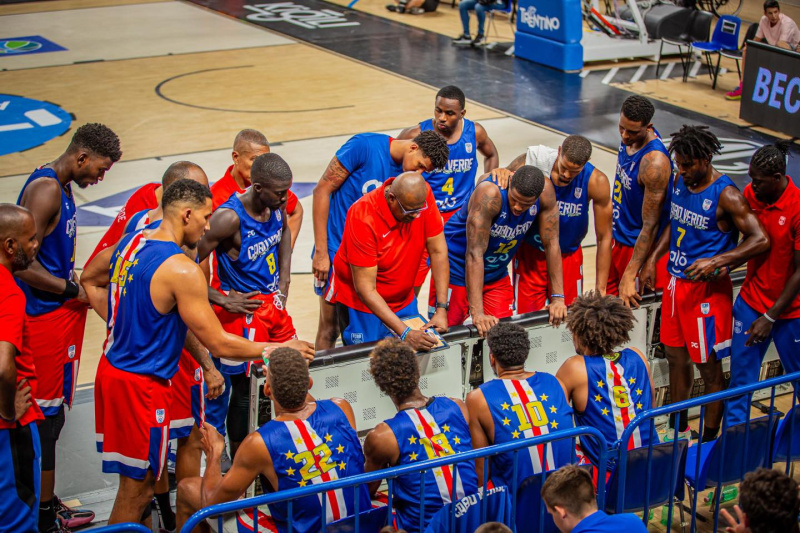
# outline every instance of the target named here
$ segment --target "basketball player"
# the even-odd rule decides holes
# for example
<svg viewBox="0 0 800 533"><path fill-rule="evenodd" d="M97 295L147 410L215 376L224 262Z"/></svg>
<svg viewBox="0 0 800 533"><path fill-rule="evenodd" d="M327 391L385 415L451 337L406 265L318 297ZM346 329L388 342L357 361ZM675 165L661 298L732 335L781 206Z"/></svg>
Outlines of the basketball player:
<svg viewBox="0 0 800 533"><path fill-rule="evenodd" d="M484 172L488 172L499 166L499 155L493 142L481 124L466 119L465 96L462 90L455 86L447 86L440 89L435 98L434 117L402 131L397 139L413 139L422 131L433 130L443 136L448 143L449 157L446 167L436 169L429 173L423 174L431 187L439 210L445 223L466 202L475 186L478 167L477 152L484 156ZM414 285L418 290L423 283L429 270L427 253L425 254Z"/></svg>
<svg viewBox="0 0 800 533"><path fill-rule="evenodd" d="M396 416L379 424L367 434L364 444L366 463L365 470L369 472L470 451L472 447L469 430L469 414L462 400L443 397L425 397L419 389L420 372L416 355L410 347L397 339L387 339L380 342L370 355L370 371L379 389L391 398L398 412ZM445 466L425 471L423 481L418 473L395 478L395 506L397 526L411 533L422 531L441 507L477 492L477 478L474 464L470 461L456 465ZM420 516L420 482L425 484L423 507L424 516ZM374 482L370 488L374 495L381 482ZM455 493L453 493L453 479L456 475Z"/></svg>
<svg viewBox="0 0 800 533"><path fill-rule="evenodd" d="M557 378L547 373L526 371L524 366L531 348L528 334L521 326L507 322L500 322L489 330L487 338L490 354L490 364L496 378L488 381L467 395L466 404L470 414L470 432L474 449L483 448L492 445L541 435L574 427L572 418L573 412L567 401L563 386ZM548 444L529 448L518 453L516 479L518 485L531 475L557 468L570 462L573 445L569 438ZM490 457L489 476L495 486L505 485L511 488L514 478L514 451ZM477 460L478 486L483 484L483 460Z"/></svg>
<svg viewBox="0 0 800 533"><path fill-rule="evenodd" d="M548 476L542 488L541 495L556 526L563 533L618 533L623 531L627 533L647 533L647 528L638 516L626 513L609 515L597 508L596 494L591 475L585 470L575 465L566 465Z"/></svg>
<svg viewBox="0 0 800 533"><path fill-rule="evenodd" d="M412 140L394 139L386 135L373 133L364 133L353 136L337 151L313 192L314 251L312 269L315 279L315 290L320 299L320 315L316 344L319 349L332 348L339 334L334 305L325 300L328 295L331 283L329 278L335 254L339 247L344 229L347 211L359 198L383 184L385 180L405 172L430 172L447 164L449 152L445 139L434 131L423 131Z"/></svg>
<svg viewBox="0 0 800 533"><path fill-rule="evenodd" d="M612 241L612 209L609 182L605 174L588 162L592 152L592 146L589 140L582 136L572 135L566 138L557 150L542 145L529 147L526 153L519 156L508 166L508 170L515 171L524 164L537 166L553 183L559 210L559 239L562 261L565 302L568 306L583 293L583 256L581 244L588 231L589 223L589 202L592 201L596 240L596 289L605 294L609 270ZM526 242L522 243L514 261L514 281L516 297L516 312L520 314L537 311L545 307L549 294L553 293L548 280L546 256L537 227L527 235Z"/></svg>
<svg viewBox="0 0 800 533"><path fill-rule="evenodd" d="M203 477L184 479L178 486L177 502L179 530L192 514L201 508L238 499L258 476L262 476L265 489L274 492L323 483L363 473L364 457L358 437L352 407L344 399L316 400L308 393L312 383L306 362L299 352L285 347L273 351L264 370L266 377L263 393L271 398L275 413L274 418L249 435L241 445L229 472L222 478L219 459L225 444L224 439L210 424L203 425L203 442L208 464ZM368 510L371 506L366 488L363 484L357 488L340 489L324 493L328 523L353 515L357 497L360 510ZM318 495L293 500L292 528L296 533L317 533L321 528L320 515L323 509ZM288 511L286 502L269 505L270 513L281 533L288 531Z"/></svg>
<svg viewBox="0 0 800 533"><path fill-rule="evenodd" d="M139 521L153 494L153 486L164 465L169 424L170 380L177 370L180 352L189 328L202 344L220 356L250 360L268 356L277 344L255 343L225 332L208 304L207 282L199 266L185 255L181 246L196 247L206 229L211 212L211 194L207 187L189 180L179 180L166 190L162 199L164 217L160 226L150 233L140 232L125 236L116 248L110 270L108 326L110 332L97 373L95 392L95 419L99 450L103 455L103 472L120 474L120 485L108 523ZM293 340L285 345L300 347L307 357L313 357L313 345Z"/></svg>
<svg viewBox="0 0 800 533"><path fill-rule="evenodd" d="M639 413L651 408L654 391L649 366L643 353L634 348L620 348L629 341L635 320L632 312L619 298L601 295L600 291L591 291L577 298L571 307L567 319L567 327L572 335L576 354L564 362L556 374L565 387L567 397L573 407L576 425L594 427L601 431L609 444L618 442L630 422ZM580 446L582 452L591 463L597 466L599 458L598 443L592 439L581 439ZM646 446L650 443L649 431L637 428L627 445L629 449ZM608 468L612 467L613 461L609 460Z"/></svg>
<svg viewBox="0 0 800 533"><path fill-rule="evenodd" d="M234 194L216 210L210 221L210 226L199 245L199 260L203 260L215 250L221 291L209 290L209 300L218 306L225 297L224 292L233 290L239 293L255 294L251 299L261 304L252 314L230 313L220 306L215 309L225 331L259 342L283 342L296 338L296 331L285 307L289 289L291 265L291 233L287 228L285 206L288 192L293 180L289 165L277 154L265 153L255 158L250 171L252 186L242 193ZM220 358L221 371L229 377L231 394L227 418L231 455L235 455L236 449L248 434L248 415L250 390L248 364L241 361Z"/></svg>
<svg viewBox="0 0 800 533"><path fill-rule="evenodd" d="M735 388L758 381L763 358L773 340L786 374L800 371L795 339L800 338L800 236L800 191L786 172L787 141L781 141L773 145L762 146L753 154L748 172L753 181L744 188L744 196L756 216L765 228L770 241L769 252L750 259L747 264L747 275L733 309L734 328L731 348L730 387ZM729 424L744 422L748 417L747 395L730 401L728 412Z"/></svg>
<svg viewBox="0 0 800 533"><path fill-rule="evenodd" d="M17 272L18 283L26 296L26 316L22 350L25 357L32 355L36 372L37 386L34 397L46 419L39 426L42 449L42 474L39 529L44 532L61 526L55 523L57 514L68 528L88 524L95 515L90 511L74 511L66 508L54 494L55 478L55 447L65 420L64 405L71 407L77 378L87 309L85 293L81 288L74 273L77 216L72 183L84 188L98 183L121 156L118 137L103 124L87 124L78 128L65 152L54 161L35 170L22 188L17 203L29 209L35 220L40 248L36 259L27 270Z"/></svg>
<svg viewBox="0 0 800 533"><path fill-rule="evenodd" d="M613 243L607 289L608 294L620 296L628 306L638 307L642 296L637 292L636 281L640 270L667 224L669 200L673 170L668 151L651 121L656 109L646 97L635 95L627 98L623 103L620 115L619 129L622 140L619 149L614 187L612 195L613 209ZM663 289L666 284L666 260L662 260L657 271L658 276L649 288ZM638 290L643 291L645 287L642 283Z"/></svg>
<svg viewBox="0 0 800 533"><path fill-rule="evenodd" d="M35 373L31 354L22 354L23 328L25 317L25 296L14 280L13 274L31 266L38 249L37 233L34 218L28 210L12 204L0 204L0 307L0 425L0 524L0 531L9 532L34 533L38 531L41 450L37 422L44 418L38 404L32 401L32 388L35 384Z"/></svg>
<svg viewBox="0 0 800 533"><path fill-rule="evenodd" d="M485 336L487 332L498 320L512 315L514 295L508 275L508 267L521 242L539 217L542 239L547 251L549 275L553 292L549 309L551 323L557 326L566 315L563 291L558 231L559 218L553 185L538 168L526 165L519 168L511 179L507 189L501 189L499 185L489 180L479 183L469 200L445 226L445 237L447 241L450 266L450 276L448 322L450 326L462 324L470 316L480 335ZM436 295L432 293L430 306L434 305Z"/></svg>
<svg viewBox="0 0 800 533"><path fill-rule="evenodd" d="M723 389L721 359L729 354L732 331L732 286L729 271L768 249L769 243L766 233L733 181L713 167L712 158L721 148L719 141L705 126L684 126L672 138L670 149L680 173L672 193L669 231L662 236L641 274L641 279L649 284L655 276L655 261L669 250L668 270L671 276L662 298L661 341L665 346L669 365L670 397L674 403L690 398L693 381L692 361L696 364L704 382L706 395ZM721 401L707 406L704 420L703 441L713 440L719 432L722 410ZM688 415L683 410L677 427L682 436L688 436ZM675 428L676 415L670 417L670 428ZM671 430L665 437L674 437Z"/></svg>

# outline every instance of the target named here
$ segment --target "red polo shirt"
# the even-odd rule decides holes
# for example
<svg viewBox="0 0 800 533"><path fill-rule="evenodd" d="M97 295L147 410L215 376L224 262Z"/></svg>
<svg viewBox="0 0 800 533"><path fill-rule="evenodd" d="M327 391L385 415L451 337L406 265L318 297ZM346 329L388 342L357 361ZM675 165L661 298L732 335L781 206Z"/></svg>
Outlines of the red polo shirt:
<svg viewBox="0 0 800 533"><path fill-rule="evenodd" d="M160 183L148 183L133 193L103 236L86 263L87 267L94 257L105 249L116 244L121 239L129 217L141 211L153 209L158 207L158 203L155 192L161 185Z"/></svg>
<svg viewBox="0 0 800 533"><path fill-rule="evenodd" d="M384 196L385 187L395 179L391 178L381 186L359 199L348 211L341 245L334 259L335 276L334 281L335 301L362 312L371 312L357 295L354 286L351 265L361 267L378 267L376 284L378 292L393 311L397 312L409 304L414 296L413 288L416 274L428 239L443 232L442 218L438 211L432 191L427 184L426 208L418 218L409 223L398 222L394 217Z"/></svg>
<svg viewBox="0 0 800 533"><path fill-rule="evenodd" d="M215 210L226 201L234 194L239 193L243 193L246 189L241 189L231 174L233 168L232 164L226 171L225 175L211 186L213 209ZM298 198L292 191L288 191L287 200L286 211L288 215L293 214L296 208L298 202Z"/></svg>
<svg viewBox="0 0 800 533"><path fill-rule="evenodd" d="M770 249L766 252L749 260L747 264L747 273L740 294L744 301L758 313L764 313L771 307L780 295L788 280L795 271L794 255L796 251L800 251L800 190L789 177L789 183L778 201L771 205L760 202L753 193L751 183L746 186L743 193L750 206L765 228L771 244ZM800 296L797 296L790 304L778 318L800 318Z"/></svg>
<svg viewBox="0 0 800 533"><path fill-rule="evenodd" d="M15 282L13 277L7 268L0 266L0 340L12 344L16 349L15 365L17 373L16 382L18 383L23 379L27 378L32 390L32 397L35 397L36 382L35 373L35 368L32 354L22 355L22 343L26 301L24 294ZM26 425L30 423L44 418L37 403L33 400L31 406L18 422L22 425ZM10 423L0 418L0 429L9 429L15 427L15 423Z"/></svg>

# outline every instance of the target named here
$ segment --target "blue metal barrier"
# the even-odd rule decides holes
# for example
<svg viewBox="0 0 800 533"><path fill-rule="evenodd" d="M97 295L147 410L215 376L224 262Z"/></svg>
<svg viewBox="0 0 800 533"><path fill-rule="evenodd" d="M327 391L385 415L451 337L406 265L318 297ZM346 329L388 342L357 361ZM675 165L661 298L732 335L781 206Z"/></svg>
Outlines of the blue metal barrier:
<svg viewBox="0 0 800 533"><path fill-rule="evenodd" d="M517 479L519 451L531 447L567 439L572 439L572 462L576 462L575 442L578 437L589 437L597 440L600 445L599 470L599 479L605 479L608 451L608 444L601 432L594 428L578 427L517 441L496 445L413 464L409 464L327 482L320 485L313 485L215 505L202 509L191 516L181 531L188 533L204 520L218 516L218 533L223 531L223 515L253 507L254 517L254 531L258 532L257 506L287 501L288 531L293 531L292 520L292 500L329 491L362 485L377 481L388 480L388 516L392 515L393 480L401 476L416 474L422 475L427 471L434 468L487 458L504 452L514 452L513 483L509 488L512 498L512 511L509 525L514 529L518 486L521 481ZM489 461L483 461L483 494L487 491ZM598 505L601 510L605 504L605 490L599 490L597 495ZM421 483L420 516L424 516L424 483ZM326 526L325 498L322 498L323 506L321 512L323 532ZM450 523L450 531L454 531L456 506L452 506L452 513ZM486 522L486 497L482 501L481 520ZM459 471L455 467L453 479L453 495ZM360 527L359 520L355 520L354 533L359 533ZM355 498L355 515L359 515L358 498ZM540 517L546 512L542 506ZM539 530L542 531L543 524L541 520Z"/></svg>
<svg viewBox="0 0 800 533"><path fill-rule="evenodd" d="M800 372L773 378L737 388L717 392L642 412L628 425L617 444L618 450L617 474L620 480L616 496L617 509L624 508L625 492L629 451L627 445L636 429L646 424L641 430L650 432L648 451L648 462L654 446L658 445L658 440L653 438L655 431L655 418L701 406L699 422L700 435L691 452L693 461L687 461L686 472L698 476L704 463L719 448L719 457L726 458L725 450L729 440L733 438L735 447L743 440L743 449L737 451L723 469L724 460L716 461L717 467L711 476L716 475L715 495L714 516L714 532L718 529L720 496L723 484L739 481L755 462L759 462L763 452L763 467L772 468L772 446L774 439L776 422L781 414L775 408L776 386L790 383L794 386L793 405L798 404L798 385L800 381ZM771 389L769 408L767 415L766 445L761 449L750 449L751 427L758 429L763 425L763 417L751 420L749 407L752 402L753 392L766 389ZM702 443L706 404L723 401L723 417L719 437L714 441ZM728 407L729 401L746 395L748 402L748 420L743 424L728 426ZM691 504L691 533L696 531L698 493L706 488L704 483L694 487L690 494ZM794 431L794 416L788 419L788 449L792 450L792 438ZM679 427L677 423L673 435L673 453L677 455ZM674 497L669 500L667 524L672 524ZM646 498L643 521L647 522L649 506ZM722 481L731 472L735 472L737 480ZM649 490L650 472L649 467L644 484ZM682 463L673 461L671 469ZM788 475L790 463L785 468ZM708 451L709 445L715 448ZM707 453L703 455L704 445ZM682 478L685 473L679 473Z"/></svg>
<svg viewBox="0 0 800 533"><path fill-rule="evenodd" d="M133 523L124 523L104 526L99 528L91 528L85 531L95 533L152 533L150 529L141 524Z"/></svg>

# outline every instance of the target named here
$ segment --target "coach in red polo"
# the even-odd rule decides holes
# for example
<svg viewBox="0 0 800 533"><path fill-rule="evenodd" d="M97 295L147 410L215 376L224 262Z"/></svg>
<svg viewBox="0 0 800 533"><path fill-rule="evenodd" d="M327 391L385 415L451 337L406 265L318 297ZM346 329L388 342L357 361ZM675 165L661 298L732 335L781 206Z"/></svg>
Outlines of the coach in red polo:
<svg viewBox="0 0 800 533"><path fill-rule="evenodd" d="M430 187L420 173L408 172L389 180L357 201L348 211L341 245L334 261L335 277L333 295L343 340L346 345L380 340L393 334L401 338L416 350L428 350L435 345L434 339L423 331L408 328L401 319L418 315L417 301L413 288L417 266L426 248L430 256L433 283L437 294L446 295L449 281L449 266L443 228L443 222ZM422 330L432 327L441 332L447 331L447 302L437 302L435 313Z"/></svg>

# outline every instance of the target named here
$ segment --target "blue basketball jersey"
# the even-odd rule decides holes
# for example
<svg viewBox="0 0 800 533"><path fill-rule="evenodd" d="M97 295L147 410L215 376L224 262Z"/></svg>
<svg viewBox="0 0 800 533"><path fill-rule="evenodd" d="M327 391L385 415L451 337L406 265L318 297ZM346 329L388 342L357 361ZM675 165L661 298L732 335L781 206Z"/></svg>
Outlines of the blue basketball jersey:
<svg viewBox="0 0 800 533"><path fill-rule="evenodd" d="M643 225L642 216L642 208L645 188L638 181L640 163L643 157L651 152L656 151L663 153L669 160L671 169L675 169L666 147L656 131L656 137L633 155L628 155L625 144L620 143L612 198L613 210L613 226L612 233L615 241L626 246L633 247L641 231ZM670 199L669 195L673 184L673 174L671 173L658 235L666 226Z"/></svg>
<svg viewBox="0 0 800 533"><path fill-rule="evenodd" d="M572 409L568 403L560 382L551 374L537 372L525 380L496 379L486 382L480 387L491 413L494 425L494 445L532 437L574 427ZM533 474L556 469L570 462L573 448L571 438L521 450L518 455L517 485ZM511 487L513 483L514 452L507 452L490 458L490 476L494 484Z"/></svg>
<svg viewBox="0 0 800 533"><path fill-rule="evenodd" d="M445 169L436 169L430 173L422 173L431 187L440 212L449 212L460 208L468 199L475 186L475 181L478 167L477 146L474 122L462 118L462 133L459 139L453 144L448 144L449 150L449 159ZM434 130L433 120L430 119L420 123L420 131Z"/></svg>
<svg viewBox="0 0 800 533"><path fill-rule="evenodd" d="M539 210L539 200L519 216L513 214L509 205L507 189L500 189L502 200L501 210L492 223L488 245L484 255L484 283L488 284L499 280L508 275L508 266L526 235L533 225ZM454 216L445 224L444 231L448 247L450 270L450 285L465 286L465 262L467 243L467 222L469 209L468 200Z"/></svg>
<svg viewBox="0 0 800 533"><path fill-rule="evenodd" d="M586 407L583 412L575 411L576 425L593 427L602 432L609 445L619 440L628 424L640 413L652 407L651 388L646 365L634 350L626 348L607 356L584 356L588 382L588 394ZM596 465L599 455L599 447L593 439L581 439L581 447L592 463ZM636 428L628 445L629 449L649 445L649 431Z"/></svg>
<svg viewBox="0 0 800 533"><path fill-rule="evenodd" d="M386 423L395 435L400 452L399 466L444 456L470 451L472 447L468 425L458 404L446 397L432 397L423 409L407 409L399 412ZM424 478L425 488L424 492L425 514L423 521L419 517L420 475L413 474L397 478L395 485L396 508L398 525L410 533L421 531L437 511L445 505L477 492L477 478L473 462L469 461L458 465L441 467L427 471ZM452 492L454 472L457 468L455 496Z"/></svg>
<svg viewBox="0 0 800 533"><path fill-rule="evenodd" d="M61 196L60 215L57 223L51 232L42 239L36 258L45 270L57 278L66 279L71 279L75 262L77 217L75 202L70 183L66 186L66 190L59 185ZM26 315L37 316L56 310L67 300L61 295L37 289L17 279L17 284L26 295ZM39 178L50 178L58 181L58 176L52 168L46 167L40 167L31 174L23 186L18 198L17 205L21 203L25 191L28 185Z"/></svg>
<svg viewBox="0 0 800 533"><path fill-rule="evenodd" d="M124 371L170 380L177 371L180 354L185 342L187 329L176 308L165 314L160 313L154 306L151 296L151 281L154 274L163 263L170 258L184 253L176 243L146 239L141 231L123 237L112 257L110 268L109 302L107 323L108 335L104 348L104 354L113 366Z"/></svg>
<svg viewBox="0 0 800 533"><path fill-rule="evenodd" d="M595 168L592 164L587 162L582 171L566 186L558 186L553 183L559 210L559 238L561 253L565 255L575 252L579 248L588 231L589 223L589 195L588 190L590 178ZM526 238L526 242L544 251L537 221L532 230Z"/></svg>
<svg viewBox="0 0 800 533"><path fill-rule="evenodd" d="M306 420L281 421L271 420L257 430L269 451L278 480L278 492L312 484L319 485L326 482L364 473L364 457L359 439L342 410L331 400L316 400L316 410ZM359 512L366 511L372 508L366 484L355 488L341 489L293 500L292 531L315 533L321 530L322 497L326 499L327 524L355 513L355 497L359 498ZM270 512L280 532L288 531L287 503L269 504Z"/></svg>
<svg viewBox="0 0 800 533"><path fill-rule="evenodd" d="M364 195L383 184L388 178L397 176L403 172L402 163L395 163L390 154L390 143L392 138L387 135L374 133L363 133L352 136L336 153L336 158L349 173L348 177L342 184L340 188L331 195L327 229L328 237L328 249L331 259L335 254L341 243L347 212L354 203Z"/></svg>
<svg viewBox="0 0 800 533"><path fill-rule="evenodd" d="M123 234L129 234L146 228L151 222L148 215L150 209L145 209L134 214L129 218L124 227Z"/></svg>
<svg viewBox="0 0 800 533"><path fill-rule="evenodd" d="M717 224L717 209L720 195L725 187L737 187L727 175L722 175L705 189L694 194L684 185L683 176L679 177L672 195L670 214L670 247L668 271L671 275L685 279L684 270L700 258L710 258L735 248L738 242L739 233L735 228L728 232L721 231Z"/></svg>
<svg viewBox="0 0 800 533"><path fill-rule="evenodd" d="M220 286L223 291L235 290L241 292L259 291L264 294L270 294L278 290L279 272L279 249L283 231L283 218L281 210L273 210L267 222L256 221L247 213L238 195L234 194L217 209L231 209L239 216L241 244L237 260L232 260L224 250L217 250L217 257Z"/></svg>

